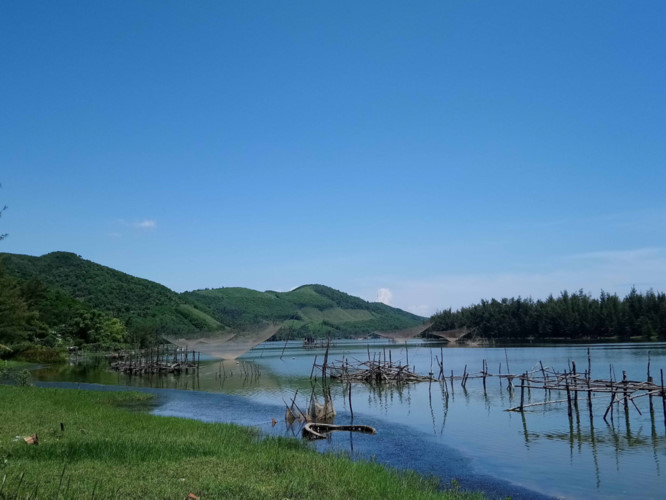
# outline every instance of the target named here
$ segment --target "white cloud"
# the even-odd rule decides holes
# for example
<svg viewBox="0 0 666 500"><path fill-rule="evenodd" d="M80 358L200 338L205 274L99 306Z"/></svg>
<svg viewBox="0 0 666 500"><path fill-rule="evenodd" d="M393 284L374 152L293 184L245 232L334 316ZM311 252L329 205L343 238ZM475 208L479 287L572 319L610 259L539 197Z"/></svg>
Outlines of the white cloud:
<svg viewBox="0 0 666 500"><path fill-rule="evenodd" d="M377 302L379 302L383 303L387 305L391 305L391 301L393 297L393 295L389 288L380 288L377 292Z"/></svg>
<svg viewBox="0 0 666 500"><path fill-rule="evenodd" d="M137 228L144 229L152 229L156 227L156 221L147 219L147 220L140 221L132 224L132 226Z"/></svg>

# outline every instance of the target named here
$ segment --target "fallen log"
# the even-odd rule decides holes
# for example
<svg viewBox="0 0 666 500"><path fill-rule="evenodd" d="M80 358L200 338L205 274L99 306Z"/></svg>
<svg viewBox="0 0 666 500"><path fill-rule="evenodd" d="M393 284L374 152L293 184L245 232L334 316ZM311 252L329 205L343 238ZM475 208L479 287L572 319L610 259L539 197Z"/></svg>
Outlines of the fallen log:
<svg viewBox="0 0 666 500"><path fill-rule="evenodd" d="M327 439L330 433L336 431L343 431L360 432L366 434L376 435L377 433L376 429L370 426L364 425L338 425L322 423L316 423L306 423L302 431L303 437L311 440L320 439Z"/></svg>

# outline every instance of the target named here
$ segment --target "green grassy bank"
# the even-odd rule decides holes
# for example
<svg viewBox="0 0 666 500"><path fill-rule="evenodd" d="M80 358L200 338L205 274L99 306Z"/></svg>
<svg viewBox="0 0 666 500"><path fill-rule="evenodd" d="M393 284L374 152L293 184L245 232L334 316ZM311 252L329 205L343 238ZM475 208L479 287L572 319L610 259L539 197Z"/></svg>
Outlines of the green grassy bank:
<svg viewBox="0 0 666 500"><path fill-rule="evenodd" d="M0 498L112 498L183 499L191 492L203 499L234 498L402 498L481 498L456 491L438 492L434 481L428 481L415 474L397 472L372 463L352 462L345 457L319 453L298 440L281 438L260 439L253 429L227 424L213 424L177 418L153 416L144 412L130 411L124 407L146 404L151 396L137 393L113 393L27 387L0 386L0 494ZM27 445L21 437L38 433L39 445Z"/></svg>

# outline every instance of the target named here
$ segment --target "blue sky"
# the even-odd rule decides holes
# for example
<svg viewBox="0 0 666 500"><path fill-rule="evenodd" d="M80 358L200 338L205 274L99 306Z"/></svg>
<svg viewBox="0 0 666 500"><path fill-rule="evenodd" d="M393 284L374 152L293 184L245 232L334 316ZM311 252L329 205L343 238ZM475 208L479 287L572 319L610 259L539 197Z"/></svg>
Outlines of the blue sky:
<svg viewBox="0 0 666 500"><path fill-rule="evenodd" d="M666 4L661 1L534 2L524 1L322 2L118 1L56 2L4 2L0 7L0 203L10 206L0 219L1 251L39 255L57 250L71 251L96 262L182 290L226 286L287 290L305 283L322 283L370 300L380 300L420 314L467 305L484 298L519 295L540 298L565 289L625 293L631 288L666 290Z"/></svg>

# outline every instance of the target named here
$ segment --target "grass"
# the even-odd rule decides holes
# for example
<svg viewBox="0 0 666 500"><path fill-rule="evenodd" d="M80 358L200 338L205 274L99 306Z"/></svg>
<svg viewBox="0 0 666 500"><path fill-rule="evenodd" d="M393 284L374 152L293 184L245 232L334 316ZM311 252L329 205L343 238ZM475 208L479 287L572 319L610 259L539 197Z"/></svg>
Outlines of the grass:
<svg viewBox="0 0 666 500"><path fill-rule="evenodd" d="M398 498L402 499L423 498L481 498L455 490L438 492L436 481L426 479L414 473L393 471L370 462L353 462L342 456L318 453L306 444L295 439L279 438L261 439L253 429L227 424L214 424L169 417L160 417L122 408L149 402L150 395L122 392L109 393L60 389L0 386L0 498L112 498L183 499L191 492L203 499L220 498L332 498ZM36 433L39 437L39 445L27 445L21 438Z"/></svg>
<svg viewBox="0 0 666 500"><path fill-rule="evenodd" d="M4 369L8 370L12 369L25 368L32 365L33 363L25 361L11 359L9 360L0 360L0 370Z"/></svg>

